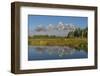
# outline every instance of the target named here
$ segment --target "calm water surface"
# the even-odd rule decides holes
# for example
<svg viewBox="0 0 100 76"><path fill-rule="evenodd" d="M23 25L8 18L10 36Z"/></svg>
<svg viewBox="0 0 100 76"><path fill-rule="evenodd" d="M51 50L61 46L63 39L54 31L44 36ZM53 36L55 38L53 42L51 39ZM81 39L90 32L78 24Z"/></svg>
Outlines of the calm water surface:
<svg viewBox="0 0 100 76"><path fill-rule="evenodd" d="M87 58L88 56L88 52L86 50L80 49L81 50L73 48L72 48L65 46L28 46L28 59L29 61L34 60L44 60L59 59L72 59Z"/></svg>

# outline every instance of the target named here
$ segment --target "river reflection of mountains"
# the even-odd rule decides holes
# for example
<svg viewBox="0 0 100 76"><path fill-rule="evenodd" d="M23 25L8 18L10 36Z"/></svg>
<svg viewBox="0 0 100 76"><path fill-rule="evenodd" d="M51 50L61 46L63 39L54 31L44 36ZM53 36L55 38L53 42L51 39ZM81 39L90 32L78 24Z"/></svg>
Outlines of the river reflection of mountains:
<svg viewBox="0 0 100 76"><path fill-rule="evenodd" d="M54 54L53 55L55 54L59 56L60 57L62 57L66 55L70 55L73 54L78 51L81 52L88 52L82 49L70 48L71 47L61 46L35 46L34 48L39 54L48 53L50 55Z"/></svg>

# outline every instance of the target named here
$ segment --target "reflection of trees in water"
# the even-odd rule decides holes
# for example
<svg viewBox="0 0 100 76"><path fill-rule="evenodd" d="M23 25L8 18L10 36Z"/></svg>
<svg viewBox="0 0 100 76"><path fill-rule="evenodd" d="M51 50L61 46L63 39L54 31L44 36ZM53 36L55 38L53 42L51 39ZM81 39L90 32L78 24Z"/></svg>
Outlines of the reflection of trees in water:
<svg viewBox="0 0 100 76"><path fill-rule="evenodd" d="M56 55L60 57L62 57L67 55L70 55L76 52L76 51L80 51L80 50L78 50L74 48L66 47L66 46L35 46L34 48L35 48L35 50L40 54L46 53L50 55ZM81 51L82 51L82 50Z"/></svg>
<svg viewBox="0 0 100 76"><path fill-rule="evenodd" d="M35 47L35 50L40 54L41 54L47 49L40 47Z"/></svg>

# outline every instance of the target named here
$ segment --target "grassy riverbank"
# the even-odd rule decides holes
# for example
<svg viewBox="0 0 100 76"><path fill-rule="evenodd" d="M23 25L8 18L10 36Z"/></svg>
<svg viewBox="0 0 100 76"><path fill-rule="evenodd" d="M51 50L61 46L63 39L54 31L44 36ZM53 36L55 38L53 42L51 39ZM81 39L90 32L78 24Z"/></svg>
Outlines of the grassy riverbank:
<svg viewBox="0 0 100 76"><path fill-rule="evenodd" d="M28 45L39 46L68 46L76 48L87 48L87 39L85 38L55 38L49 39L45 38L47 39L29 39L28 43L30 44Z"/></svg>

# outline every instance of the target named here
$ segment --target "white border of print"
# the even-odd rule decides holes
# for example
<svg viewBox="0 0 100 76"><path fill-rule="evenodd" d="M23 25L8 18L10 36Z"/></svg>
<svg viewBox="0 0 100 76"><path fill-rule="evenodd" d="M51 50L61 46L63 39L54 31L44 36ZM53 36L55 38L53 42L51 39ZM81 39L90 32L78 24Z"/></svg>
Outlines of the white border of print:
<svg viewBox="0 0 100 76"><path fill-rule="evenodd" d="M20 26L20 33L21 31L20 38L20 46L21 44L20 49L20 68L21 70L34 69L52 68L68 67L83 66L93 66L94 64L94 11L83 10L63 9L51 8L47 8L31 7L21 7L20 10L20 16L21 14L20 19L21 19L20 23L21 21ZM49 15L64 16L73 16L88 17L88 58L84 59L69 59L57 60L53 60L37 61L28 61L28 36L27 38L28 34L28 14L39 15Z"/></svg>

